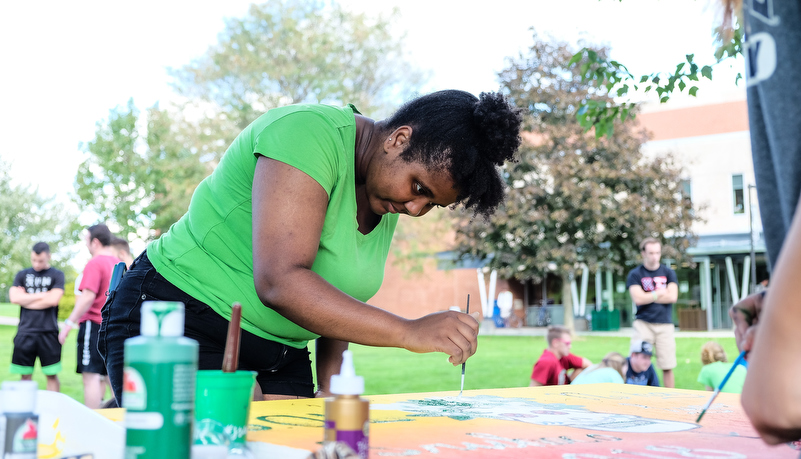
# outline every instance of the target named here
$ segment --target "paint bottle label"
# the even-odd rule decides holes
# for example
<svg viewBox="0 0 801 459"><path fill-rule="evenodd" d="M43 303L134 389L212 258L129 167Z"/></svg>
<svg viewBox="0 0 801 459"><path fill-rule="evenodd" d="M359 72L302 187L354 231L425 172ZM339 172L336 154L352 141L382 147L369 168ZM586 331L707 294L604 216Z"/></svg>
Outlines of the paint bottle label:
<svg viewBox="0 0 801 459"><path fill-rule="evenodd" d="M4 413L6 423L4 436L3 459L36 459L37 455L38 423L38 417L33 413Z"/></svg>
<svg viewBox="0 0 801 459"><path fill-rule="evenodd" d="M336 430L336 441L345 443L353 449L357 453L360 458L367 459L369 452L369 422L365 422L363 428L360 430Z"/></svg>
<svg viewBox="0 0 801 459"><path fill-rule="evenodd" d="M194 401L194 379L196 368L192 365L168 363L149 364L145 363L130 363L124 368L123 405L126 409L126 459L166 457L175 458L188 458L190 453L190 443Z"/></svg>

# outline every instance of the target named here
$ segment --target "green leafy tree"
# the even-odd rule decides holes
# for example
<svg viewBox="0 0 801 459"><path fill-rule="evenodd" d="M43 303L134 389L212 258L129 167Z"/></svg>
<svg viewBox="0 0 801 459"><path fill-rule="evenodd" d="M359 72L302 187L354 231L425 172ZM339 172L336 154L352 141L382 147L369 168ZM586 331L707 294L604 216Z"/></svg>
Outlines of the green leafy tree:
<svg viewBox="0 0 801 459"><path fill-rule="evenodd" d="M661 103L666 103L676 91L683 92L686 88L689 95L695 97L699 89L696 84L701 77L712 81L713 67L728 59L743 54L743 41L742 20L732 11L733 5L728 4L728 10L724 12L724 23L714 29L712 36L716 49L714 53L716 64L700 66L696 61L694 54L686 54L686 61L677 64L675 70L641 75L633 75L624 64L606 57L589 48L583 48L572 56L569 65L575 65L583 81L589 85L594 92L610 96L605 98L592 98L584 100L582 107L576 114L578 121L585 130L595 129L595 136L611 136L617 119L625 121L636 117L635 103L625 98L633 93L647 94L652 91L657 94ZM737 73L735 83L742 79L742 73Z"/></svg>
<svg viewBox="0 0 801 459"><path fill-rule="evenodd" d="M52 258L51 264L63 271L74 280L75 275L66 263L74 256L74 245L79 239L80 228L75 222L75 216L62 205L40 195L36 189L12 184L8 165L0 160L0 301L8 301L8 290L13 284L14 277L17 272L30 266L30 255L32 246L39 241L47 242L51 246Z"/></svg>
<svg viewBox="0 0 801 459"><path fill-rule="evenodd" d="M84 146L89 156L79 167L76 178L77 204L97 213L103 221L119 224L121 234L128 239L138 236L146 240L156 237L166 230L186 212L192 193L197 185L210 171L209 166L202 161L197 151L187 146L179 124L173 120L168 112L155 106L147 110L145 127L139 124L139 112L131 99L126 107L118 107L110 111L108 119L98 123L94 139Z"/></svg>
<svg viewBox="0 0 801 459"><path fill-rule="evenodd" d="M574 52L564 43L539 41L535 35L535 41L528 54L511 61L508 67L499 74L502 88L516 105L527 112L524 141L519 162L508 166L504 174L510 191L503 207L488 221L463 217L457 222L457 252L484 259L504 277L540 281L550 264L562 278L564 305L570 305L570 281L583 264L594 270L600 265L618 272L624 271L627 262L639 260L638 241L647 236L662 238L669 256L679 259L692 238L690 228L694 218L690 202L680 195L681 169L670 156L647 159L639 150L645 134L635 131L631 124L617 121L614 136L599 138L585 133L575 116L587 99L601 98L582 79L579 69L569 64ZM603 58L608 50L598 49L593 51Z"/></svg>
<svg viewBox="0 0 801 459"><path fill-rule="evenodd" d="M246 17L229 19L217 43L205 54L184 67L171 71L175 79L174 87L179 93L207 110L216 111L217 131L229 141L260 114L273 107L297 103L353 103L365 114L373 115L382 114L417 88L422 76L405 58L401 40L395 39L391 28L398 11L375 17L348 11L335 2L323 2L312 0L270 0L264 3L252 5Z"/></svg>
<svg viewBox="0 0 801 459"><path fill-rule="evenodd" d="M84 146L89 157L79 168L76 184L79 205L95 212L103 219L117 224L128 239L135 235L146 240L157 237L186 212L192 193L199 182L211 172L237 134L268 108L299 102L353 103L366 114L373 115L416 88L421 74L405 61L400 40L395 39L390 27L394 15L373 17L345 10L337 4L312 0L271 0L259 5L253 5L245 17L229 19L217 43L205 54L184 67L172 70L175 89L181 97L168 108L151 107L143 120L133 103L111 110L108 119L98 123L95 138Z"/></svg>

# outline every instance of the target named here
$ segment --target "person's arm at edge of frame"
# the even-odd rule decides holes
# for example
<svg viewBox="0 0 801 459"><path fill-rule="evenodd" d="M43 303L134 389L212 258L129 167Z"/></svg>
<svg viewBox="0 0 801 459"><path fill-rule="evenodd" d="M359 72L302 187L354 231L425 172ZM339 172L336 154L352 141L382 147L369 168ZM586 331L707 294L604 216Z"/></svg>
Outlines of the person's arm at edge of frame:
<svg viewBox="0 0 801 459"><path fill-rule="evenodd" d="M62 297L64 293L64 289L60 288L53 288L44 293L43 297L39 299L32 302L26 306L22 306L28 309L38 309L36 310L46 309L57 306Z"/></svg>
<svg viewBox="0 0 801 459"><path fill-rule="evenodd" d="M456 366L475 353L477 344L478 322L469 315L453 311L430 314L419 319L409 320L359 301L339 290L311 270L318 248L329 198L324 189L312 178L298 169L281 162L260 156L257 161L253 185L253 251L254 283L260 300L291 321L306 329L329 339L347 341L373 346L404 348L414 352L444 352L450 356L449 361Z"/></svg>
<svg viewBox="0 0 801 459"><path fill-rule="evenodd" d="M32 293L28 293L23 286L12 286L9 290L9 302L18 305L22 307L26 307L32 303L44 297L46 292Z"/></svg>
<svg viewBox="0 0 801 459"><path fill-rule="evenodd" d="M317 384L316 397L327 397L332 395L330 391L330 380L332 375L339 374L343 360L342 353L348 349L348 341L334 340L321 337L316 340L315 352L316 354L316 368Z"/></svg>
<svg viewBox="0 0 801 459"><path fill-rule="evenodd" d="M751 330L754 336L749 358L749 366L741 398L743 407L750 420L765 442L772 444L798 440L801 436L801 386L801 366L788 363L796 361L801 353L801 335L798 331L801 320L801 299L797 291L798 279L801 272L801 200L773 272L771 286L759 318L759 327Z"/></svg>
<svg viewBox="0 0 801 459"><path fill-rule="evenodd" d="M63 345L69 333L73 327L70 323L77 325L77 321L89 310L97 295L91 290L87 289L83 289L80 295L76 296L75 306L69 316L64 322L64 325L61 330L58 337L60 343Z"/></svg>

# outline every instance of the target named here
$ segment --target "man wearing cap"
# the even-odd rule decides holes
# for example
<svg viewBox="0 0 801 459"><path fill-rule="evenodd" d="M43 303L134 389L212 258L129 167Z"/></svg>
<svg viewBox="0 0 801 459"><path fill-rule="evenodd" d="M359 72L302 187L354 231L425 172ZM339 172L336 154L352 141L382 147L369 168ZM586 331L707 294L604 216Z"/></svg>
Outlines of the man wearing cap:
<svg viewBox="0 0 801 459"><path fill-rule="evenodd" d="M661 244L657 239L648 237L641 242L640 247L643 263L629 272L626 284L633 301L637 306L636 319L633 323L634 332L630 344L634 346L641 341L652 343L655 348L657 364L662 371L665 387L675 387L673 370L676 366L676 346L674 334L675 329L672 317L672 304L678 300L678 283L676 273L669 267L661 263Z"/></svg>
<svg viewBox="0 0 801 459"><path fill-rule="evenodd" d="M626 384L645 385L659 387L660 383L657 375L651 363L651 359L653 352L653 348L651 344L645 341L640 341L632 344L630 356L627 360L628 362L628 369L626 373Z"/></svg>

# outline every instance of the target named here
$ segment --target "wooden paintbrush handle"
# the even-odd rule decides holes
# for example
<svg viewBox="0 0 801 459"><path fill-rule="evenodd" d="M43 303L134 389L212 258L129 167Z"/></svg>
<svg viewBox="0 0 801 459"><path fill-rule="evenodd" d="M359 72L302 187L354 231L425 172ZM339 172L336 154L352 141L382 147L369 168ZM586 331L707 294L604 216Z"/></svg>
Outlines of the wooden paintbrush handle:
<svg viewBox="0 0 801 459"><path fill-rule="evenodd" d="M241 304L237 302L233 304L231 318L229 325L222 367L222 371L230 373L236 371L238 366L241 331L240 325L241 319Z"/></svg>

